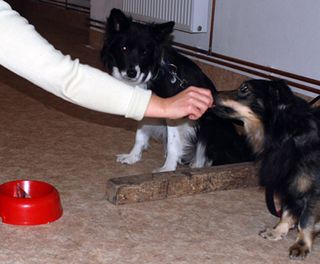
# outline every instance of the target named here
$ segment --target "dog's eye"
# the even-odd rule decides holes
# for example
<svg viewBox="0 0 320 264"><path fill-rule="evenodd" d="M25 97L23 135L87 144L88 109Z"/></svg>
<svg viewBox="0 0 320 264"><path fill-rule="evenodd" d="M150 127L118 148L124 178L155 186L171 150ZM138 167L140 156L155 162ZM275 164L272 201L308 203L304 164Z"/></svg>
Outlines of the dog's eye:
<svg viewBox="0 0 320 264"><path fill-rule="evenodd" d="M147 49L143 49L142 51L141 49L141 54L143 55L147 55L148 52Z"/></svg>
<svg viewBox="0 0 320 264"><path fill-rule="evenodd" d="M241 86L239 90L239 95L245 96L246 95L250 92L249 89L248 85L246 84L242 86Z"/></svg>
<svg viewBox="0 0 320 264"><path fill-rule="evenodd" d="M128 50L129 49L125 46L122 46L121 50L124 52L127 52Z"/></svg>

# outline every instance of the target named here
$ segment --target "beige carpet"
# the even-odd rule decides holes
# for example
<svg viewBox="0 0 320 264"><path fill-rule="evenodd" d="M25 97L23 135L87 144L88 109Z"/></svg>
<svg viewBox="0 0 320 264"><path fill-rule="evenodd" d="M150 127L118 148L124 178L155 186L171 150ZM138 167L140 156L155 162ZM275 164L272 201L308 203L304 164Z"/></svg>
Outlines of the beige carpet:
<svg viewBox="0 0 320 264"><path fill-rule="evenodd" d="M266 241L258 236L260 230L275 224L277 220L268 213L265 207L263 192L257 189L226 191L167 200L121 206L116 207L105 200L105 185L108 178L118 176L148 172L162 164L162 146L154 141L151 148L143 157L143 161L133 166L122 165L115 162L115 155L129 150L133 142L135 122L122 118L94 112L69 104L47 93L1 68L0 73L0 165L0 181L4 182L15 179L27 179L44 180L54 185L60 192L64 210L63 218L51 224L31 227L0 224L0 235L1 241L0 264L86 263L113 263L117 264L134 263L187 264L224 263L288 263L288 247L294 242L296 231L292 232L287 239L277 242ZM41 32L60 49L80 58L85 62L99 67L98 52L86 47L87 42L87 32L57 24L51 25L45 21L34 21ZM306 263L318 263L320 255L320 242L318 238L315 242L314 251Z"/></svg>

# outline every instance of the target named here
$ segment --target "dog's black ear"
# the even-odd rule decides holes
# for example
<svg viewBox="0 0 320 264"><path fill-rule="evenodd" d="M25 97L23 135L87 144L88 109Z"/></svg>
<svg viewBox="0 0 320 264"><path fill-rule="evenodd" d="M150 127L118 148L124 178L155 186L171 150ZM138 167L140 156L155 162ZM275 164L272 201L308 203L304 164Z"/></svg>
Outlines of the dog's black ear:
<svg viewBox="0 0 320 264"><path fill-rule="evenodd" d="M284 80L279 79L277 80L272 81L272 86L276 95L277 100L278 98L279 103L286 104L288 104L293 101L294 95L293 93L287 84Z"/></svg>
<svg viewBox="0 0 320 264"><path fill-rule="evenodd" d="M119 32L126 30L129 26L132 20L129 16L128 18L120 9L118 9L115 8L111 10L109 17L107 20L107 33L111 34Z"/></svg>
<svg viewBox="0 0 320 264"><path fill-rule="evenodd" d="M169 22L158 24L153 24L152 30L154 34L156 39L160 41L167 39L172 32L173 32L173 27L174 29L175 22L171 21Z"/></svg>

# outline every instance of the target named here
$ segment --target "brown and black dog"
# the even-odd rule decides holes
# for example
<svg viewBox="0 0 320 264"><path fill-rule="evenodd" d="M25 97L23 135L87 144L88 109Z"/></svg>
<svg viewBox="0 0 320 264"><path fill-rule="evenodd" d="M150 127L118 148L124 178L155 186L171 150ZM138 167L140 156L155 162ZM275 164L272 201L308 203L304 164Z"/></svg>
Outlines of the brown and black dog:
<svg viewBox="0 0 320 264"><path fill-rule="evenodd" d="M238 90L219 94L216 100L216 107L212 110L221 117L236 119L242 121L246 135L259 161L259 177L261 185L273 189L280 199L283 208L280 222L273 228L262 231L259 235L270 240L279 240L286 236L289 230L298 226L298 235L296 240L289 250L289 258L305 258L311 251L314 235L320 231L319 215L320 211L320 121L319 117L320 109L311 107L308 102L294 95L284 81L251 80L243 83Z"/></svg>

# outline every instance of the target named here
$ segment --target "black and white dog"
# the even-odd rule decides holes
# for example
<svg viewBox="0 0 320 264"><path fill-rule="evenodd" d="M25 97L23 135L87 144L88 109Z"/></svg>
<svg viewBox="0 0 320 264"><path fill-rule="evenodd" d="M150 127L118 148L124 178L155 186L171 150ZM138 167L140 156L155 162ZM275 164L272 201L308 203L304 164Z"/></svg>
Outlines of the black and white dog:
<svg viewBox="0 0 320 264"><path fill-rule="evenodd" d="M103 63L113 76L131 85L138 85L143 88L152 90L157 95L165 98L175 95L191 85L208 88L215 96L217 92L214 85L195 63L178 53L170 44L170 35L173 30L174 22L158 24L143 24L135 22L118 9L113 9L107 21L106 37L103 49L101 54ZM239 135L231 121L220 118L208 111L199 121L192 121L187 119L175 120L152 120L146 119L141 122L136 134L136 138L134 146L129 154L119 154L116 160L122 163L132 164L140 160L143 152L148 146L150 137L162 138L166 144L166 160L164 166L154 171L168 171L175 170L178 164L187 164L196 168L213 165L244 161L250 158L250 152L243 137Z"/></svg>

